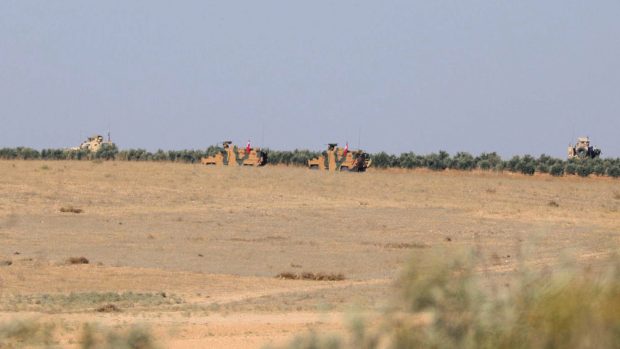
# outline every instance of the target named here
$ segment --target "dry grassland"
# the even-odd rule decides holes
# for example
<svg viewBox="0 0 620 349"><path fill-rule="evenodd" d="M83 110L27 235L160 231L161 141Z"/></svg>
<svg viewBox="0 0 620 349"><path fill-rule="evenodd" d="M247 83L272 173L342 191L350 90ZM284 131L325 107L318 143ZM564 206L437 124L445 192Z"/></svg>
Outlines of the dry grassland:
<svg viewBox="0 0 620 349"><path fill-rule="evenodd" d="M78 347L76 333L84 322L120 328L135 324L147 325L164 347L192 348L209 347L248 348L282 342L307 329L339 331L346 327L345 314L356 311L371 314L385 305L392 295L392 283L410 254L437 246L474 249L484 257L479 269L492 283L509 283L512 272L518 268L553 268L563 259L572 259L590 268L620 246L620 181L603 178L559 178L488 173L405 171L370 171L364 174L335 174L283 167L229 169L170 163L0 161L0 322L23 318L54 324L59 331L54 340L59 347ZM335 282L326 277L305 278L301 275L338 275Z"/></svg>

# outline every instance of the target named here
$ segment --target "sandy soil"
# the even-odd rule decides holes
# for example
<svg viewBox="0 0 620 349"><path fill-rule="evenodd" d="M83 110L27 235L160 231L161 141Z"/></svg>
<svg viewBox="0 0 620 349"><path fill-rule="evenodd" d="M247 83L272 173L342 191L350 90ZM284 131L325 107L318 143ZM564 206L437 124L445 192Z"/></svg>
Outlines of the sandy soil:
<svg viewBox="0 0 620 349"><path fill-rule="evenodd" d="M346 326L348 313L374 314L388 303L393 292L392 284L408 257L422 250L437 247L477 249L486 259L479 269L493 280L509 280L511 273L520 266L553 268L562 258L570 258L586 265L595 264L620 246L620 181L604 178L559 178L474 172L372 171L364 174L330 173L283 167L247 168L218 168L169 163L0 161L0 321L23 318L62 324L65 333L58 338L59 347L77 347L75 334L85 321L116 328L140 323L149 327L165 348L258 348L269 343L283 343L307 329L341 332ZM345 281L304 281L275 279L280 272L344 273ZM94 311L104 303L116 303L121 312L101 313ZM66 265L67 258L84 256L90 261L84 265ZM70 206L84 211L80 214L59 212Z"/></svg>

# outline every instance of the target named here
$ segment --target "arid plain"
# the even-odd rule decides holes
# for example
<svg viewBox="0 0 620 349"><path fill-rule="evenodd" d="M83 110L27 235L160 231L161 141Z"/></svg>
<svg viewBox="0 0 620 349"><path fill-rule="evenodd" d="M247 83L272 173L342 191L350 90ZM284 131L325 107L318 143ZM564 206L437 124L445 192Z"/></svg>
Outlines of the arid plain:
<svg viewBox="0 0 620 349"><path fill-rule="evenodd" d="M88 322L103 328L126 328L136 324L148 328L163 348L259 348L268 344L280 344L309 329L339 332L346 328L350 314L362 313L371 316L389 303L399 271L410 256L428 249L473 249L483 257L479 269L491 283L510 283L511 273L520 268L553 268L566 258L591 268L620 247L620 181L612 179L513 175L489 172L370 171L364 174L315 172L302 168L273 167L257 168L217 168L191 164L69 161L0 161L0 322L23 320L55 325L54 346L79 348L81 327ZM346 278L338 281L290 280L275 277L283 272L341 274ZM69 264L70 257L85 257L89 264ZM81 212L61 212L69 207Z"/></svg>

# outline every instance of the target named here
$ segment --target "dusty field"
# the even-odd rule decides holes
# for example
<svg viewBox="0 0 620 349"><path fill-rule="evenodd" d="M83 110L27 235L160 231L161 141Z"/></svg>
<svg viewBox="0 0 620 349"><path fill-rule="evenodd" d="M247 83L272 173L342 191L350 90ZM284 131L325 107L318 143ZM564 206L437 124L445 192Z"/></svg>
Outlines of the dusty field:
<svg viewBox="0 0 620 349"><path fill-rule="evenodd" d="M439 246L456 249L463 246L474 249L486 258L480 269L491 282L509 282L511 272L520 267L552 268L563 259L573 259L588 267L620 247L620 181L612 179L531 177L505 174L408 171L373 171L363 174L334 174L282 167L227 169L182 164L0 161L0 322L24 318L57 325L61 330L57 340L59 347L77 347L76 331L85 321L116 328L138 323L150 327L165 348L258 348L269 343L282 343L304 330L339 331L346 327L346 315L356 311L371 315L389 302L393 280L408 257L418 251ZM343 273L345 281L316 281L282 280L274 277L281 272ZM106 304L115 304L121 312L99 313L94 309ZM68 257L87 257L89 264L67 265ZM70 207L81 209L81 213L59 212Z"/></svg>

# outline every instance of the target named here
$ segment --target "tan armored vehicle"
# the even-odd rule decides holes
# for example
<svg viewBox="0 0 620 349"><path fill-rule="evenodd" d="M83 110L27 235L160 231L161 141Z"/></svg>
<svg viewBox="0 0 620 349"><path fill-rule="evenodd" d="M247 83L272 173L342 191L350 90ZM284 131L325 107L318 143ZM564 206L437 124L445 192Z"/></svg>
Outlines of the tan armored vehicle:
<svg viewBox="0 0 620 349"><path fill-rule="evenodd" d="M343 171L364 172L367 168L371 166L371 160L369 155L361 150L348 151L348 145L345 149L337 147L336 143L328 144L328 149L321 154L323 155L308 161L308 166L310 169L336 171Z"/></svg>
<svg viewBox="0 0 620 349"><path fill-rule="evenodd" d="M575 145L569 145L568 150L568 159L577 158L595 158L600 156L601 150L597 148L592 146L590 143L589 137L579 137Z"/></svg>
<svg viewBox="0 0 620 349"><path fill-rule="evenodd" d="M91 137L90 137L85 141L78 147L74 147L70 149L73 150L86 150L92 152L97 152L104 144L108 144L110 145L114 144L110 141L111 140L105 141L103 136L99 135L95 135Z"/></svg>
<svg viewBox="0 0 620 349"><path fill-rule="evenodd" d="M223 150L219 153L213 156L205 157L201 158L201 163L205 165L226 166L264 166L267 162L267 154L258 148L250 148L249 146L245 148L240 148L234 145L229 141L223 142Z"/></svg>

